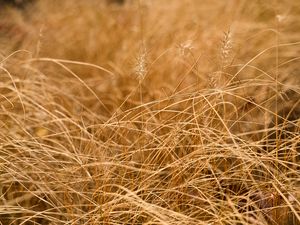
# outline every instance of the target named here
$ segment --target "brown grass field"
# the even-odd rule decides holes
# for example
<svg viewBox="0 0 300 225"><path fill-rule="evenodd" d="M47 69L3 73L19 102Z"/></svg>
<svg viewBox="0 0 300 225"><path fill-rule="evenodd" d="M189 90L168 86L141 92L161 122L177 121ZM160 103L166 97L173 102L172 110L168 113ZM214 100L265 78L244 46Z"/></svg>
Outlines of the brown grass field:
<svg viewBox="0 0 300 225"><path fill-rule="evenodd" d="M135 224L156 225L300 225L300 220L300 20L300 0L126 0L122 3L110 0L39 0L20 7L0 3L0 225L61 225Z"/></svg>

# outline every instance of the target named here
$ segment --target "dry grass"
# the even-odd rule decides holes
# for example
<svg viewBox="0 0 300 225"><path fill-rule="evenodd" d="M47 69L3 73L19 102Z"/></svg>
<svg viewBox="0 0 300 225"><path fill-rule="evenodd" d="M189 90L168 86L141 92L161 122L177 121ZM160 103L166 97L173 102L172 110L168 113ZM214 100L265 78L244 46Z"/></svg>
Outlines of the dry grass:
<svg viewBox="0 0 300 225"><path fill-rule="evenodd" d="M8 7L0 9L1 58L0 69L0 193L0 224L181 224L269 224L292 225L300 224L300 136L299 132L300 98L299 58L300 48L300 2L292 0L270 1L168 0L127 1L123 6L103 0L65 1L42 0L23 10Z"/></svg>

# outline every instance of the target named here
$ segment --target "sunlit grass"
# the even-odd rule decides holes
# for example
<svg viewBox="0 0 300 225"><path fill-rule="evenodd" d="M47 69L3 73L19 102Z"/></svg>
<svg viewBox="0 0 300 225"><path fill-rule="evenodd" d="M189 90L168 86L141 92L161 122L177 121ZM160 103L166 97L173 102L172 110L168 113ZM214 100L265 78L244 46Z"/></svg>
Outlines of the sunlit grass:
<svg viewBox="0 0 300 225"><path fill-rule="evenodd" d="M298 62L300 49L299 26L300 4L296 1L223 1L213 0L127 1L123 4L92 0L79 2L50 0L35 2L22 10L9 7L1 9L0 35L1 45L0 82L0 223L5 224L241 224L300 224L299 124L300 86Z"/></svg>

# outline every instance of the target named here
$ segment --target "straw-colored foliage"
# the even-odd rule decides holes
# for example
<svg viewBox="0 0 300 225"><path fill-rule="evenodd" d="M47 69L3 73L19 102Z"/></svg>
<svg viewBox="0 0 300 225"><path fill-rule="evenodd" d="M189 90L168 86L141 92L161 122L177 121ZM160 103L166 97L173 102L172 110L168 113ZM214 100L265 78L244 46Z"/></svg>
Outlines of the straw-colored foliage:
<svg viewBox="0 0 300 225"><path fill-rule="evenodd" d="M300 225L300 136L299 132L300 98L300 0L252 0L139 0L116 1L94 0L71 1L43 0L30 3L24 7L0 6L0 172L0 224L154 224L175 225L263 224Z"/></svg>

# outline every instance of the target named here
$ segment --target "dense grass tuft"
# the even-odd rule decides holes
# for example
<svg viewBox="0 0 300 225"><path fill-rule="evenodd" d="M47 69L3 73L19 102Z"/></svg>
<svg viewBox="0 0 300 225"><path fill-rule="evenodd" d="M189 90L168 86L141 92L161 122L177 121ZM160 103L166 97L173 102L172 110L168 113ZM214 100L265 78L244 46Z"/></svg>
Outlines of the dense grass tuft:
<svg viewBox="0 0 300 225"><path fill-rule="evenodd" d="M9 6L0 8L0 170L0 224L173 224L212 224L265 224L300 225L300 135L299 131L300 101L299 55L300 49L300 2L291 0L274 1L162 0L102 1L98 0L74 1L43 0L31 3L22 9Z"/></svg>

